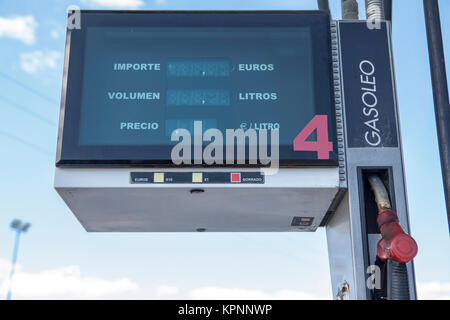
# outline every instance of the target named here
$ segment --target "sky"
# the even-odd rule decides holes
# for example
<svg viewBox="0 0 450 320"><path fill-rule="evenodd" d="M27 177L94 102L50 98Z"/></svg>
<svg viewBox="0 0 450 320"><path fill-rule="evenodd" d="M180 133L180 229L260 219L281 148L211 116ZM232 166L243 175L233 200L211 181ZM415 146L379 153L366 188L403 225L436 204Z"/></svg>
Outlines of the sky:
<svg viewBox="0 0 450 320"><path fill-rule="evenodd" d="M13 298L68 299L195 299L199 298L272 299L332 299L325 229L321 228L316 233L157 233L87 233L53 189L54 167L65 39L66 9L73 4L83 9L234 9L272 10L281 9L316 9L316 0L88 0L72 1L50 0L0 0L0 267L0 300L5 296L14 236L9 224L14 217L33 223L29 232L22 237L18 267L14 284ZM412 233L419 246L419 252L415 262L418 297L422 299L450 299L450 247L437 142L422 0L395 0L393 11L393 45L410 217ZM446 59L450 65L450 1L440 1L440 7ZM330 0L333 18L340 19L340 0ZM359 1L361 18L365 17L363 1Z"/></svg>

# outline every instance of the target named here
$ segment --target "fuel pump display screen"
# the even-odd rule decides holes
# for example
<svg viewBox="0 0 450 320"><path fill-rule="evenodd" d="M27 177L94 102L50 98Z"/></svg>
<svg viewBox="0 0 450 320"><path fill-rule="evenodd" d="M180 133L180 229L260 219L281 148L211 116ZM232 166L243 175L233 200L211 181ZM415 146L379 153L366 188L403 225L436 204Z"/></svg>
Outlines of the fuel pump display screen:
<svg viewBox="0 0 450 320"><path fill-rule="evenodd" d="M336 127L334 113L329 26L329 15L317 12L142 12L138 13L82 11L80 18L81 28L69 30L68 45L69 54L66 91L62 93L65 98L63 126L60 133L62 137L57 165L143 165L169 165L171 150L179 142L170 137L184 128L194 137L210 129L219 129L225 139L227 129L253 129L258 133L263 129L267 130L269 145L273 129L279 132L280 165L336 165ZM326 116L325 128L316 126L308 139L315 142L318 138L318 130L326 130L327 140L333 144L328 157L319 157L317 152L309 150L294 151L293 142L302 130L315 124L313 120L317 115Z"/></svg>
<svg viewBox="0 0 450 320"><path fill-rule="evenodd" d="M280 144L292 143L293 138L299 133L298 129L314 116L313 72L310 27L288 28L197 28L92 28L87 29L79 144L84 145L164 145L170 142L171 133L178 128L193 130L194 120L202 120L204 129L217 128L225 133L225 129L250 128L280 129Z"/></svg>

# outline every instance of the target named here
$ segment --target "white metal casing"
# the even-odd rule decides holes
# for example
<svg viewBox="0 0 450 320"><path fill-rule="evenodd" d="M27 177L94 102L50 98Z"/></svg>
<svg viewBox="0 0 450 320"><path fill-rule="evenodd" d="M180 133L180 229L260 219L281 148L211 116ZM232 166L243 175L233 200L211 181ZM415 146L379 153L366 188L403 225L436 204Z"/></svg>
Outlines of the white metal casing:
<svg viewBox="0 0 450 320"><path fill-rule="evenodd" d="M130 180L130 172L163 172L174 171L197 172L214 171L237 172L229 169L168 169L162 170L140 169L117 169L56 168L55 179L55 188L86 230L96 232L170 232L177 232L202 230L211 231L315 231L323 219L339 190L339 168L318 168L280 169L276 175L265 175L265 184L196 184L132 184ZM290 226L294 217L314 217L313 223L306 227ZM200 189L205 191L200 193L190 193L194 189ZM237 171L254 171L258 169L246 169Z"/></svg>

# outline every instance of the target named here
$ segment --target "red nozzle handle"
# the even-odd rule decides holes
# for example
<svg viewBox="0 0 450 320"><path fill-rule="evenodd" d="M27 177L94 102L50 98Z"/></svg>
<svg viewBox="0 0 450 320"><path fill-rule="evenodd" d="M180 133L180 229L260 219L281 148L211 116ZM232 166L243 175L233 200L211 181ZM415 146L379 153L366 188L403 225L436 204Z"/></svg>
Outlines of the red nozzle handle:
<svg viewBox="0 0 450 320"><path fill-rule="evenodd" d="M400 226L397 214L391 210L385 210L378 215L377 222L382 238L378 243L377 248L377 256L382 260L391 259L402 263L406 263L412 260L416 255L418 251L417 243L415 241L410 235L406 234L402 227Z"/></svg>

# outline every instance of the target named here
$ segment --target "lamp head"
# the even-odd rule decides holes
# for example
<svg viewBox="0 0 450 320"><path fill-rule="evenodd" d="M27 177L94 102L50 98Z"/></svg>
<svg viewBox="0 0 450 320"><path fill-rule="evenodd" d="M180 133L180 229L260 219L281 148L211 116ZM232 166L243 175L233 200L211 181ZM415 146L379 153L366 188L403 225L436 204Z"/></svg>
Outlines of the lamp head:
<svg viewBox="0 0 450 320"><path fill-rule="evenodd" d="M24 223L21 228L21 231L25 232L30 228L31 224L32 223L27 223L29 222L25 223Z"/></svg>
<svg viewBox="0 0 450 320"><path fill-rule="evenodd" d="M13 229L17 229L17 230L21 228L22 224L21 220L15 219L11 222L10 227Z"/></svg>

